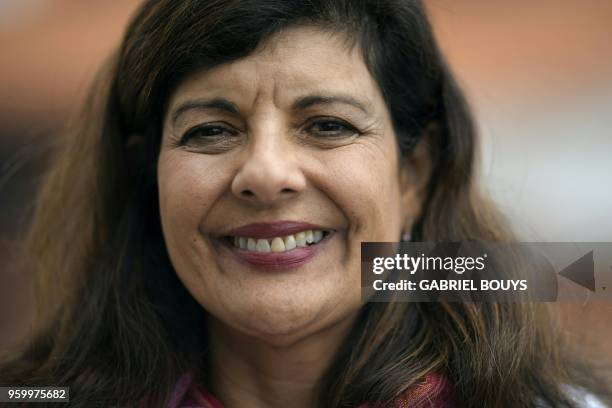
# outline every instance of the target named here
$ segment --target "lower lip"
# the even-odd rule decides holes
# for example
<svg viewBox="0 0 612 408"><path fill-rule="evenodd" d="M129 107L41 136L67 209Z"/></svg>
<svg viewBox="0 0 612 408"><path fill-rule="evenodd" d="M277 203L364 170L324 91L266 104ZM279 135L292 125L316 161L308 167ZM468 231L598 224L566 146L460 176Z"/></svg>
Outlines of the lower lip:
<svg viewBox="0 0 612 408"><path fill-rule="evenodd" d="M260 252L244 250L236 247L229 243L226 244L234 256L241 262L255 268L270 271L276 271L296 268L305 264L310 261L313 257L325 247L334 234L332 233L324 237L318 244L305 247L297 247L289 251L281 252Z"/></svg>

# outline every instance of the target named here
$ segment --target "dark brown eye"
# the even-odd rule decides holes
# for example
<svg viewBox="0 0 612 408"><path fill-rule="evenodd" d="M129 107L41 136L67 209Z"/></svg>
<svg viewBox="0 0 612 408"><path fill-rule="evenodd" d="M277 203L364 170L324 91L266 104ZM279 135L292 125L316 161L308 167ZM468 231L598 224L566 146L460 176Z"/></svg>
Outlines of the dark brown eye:
<svg viewBox="0 0 612 408"><path fill-rule="evenodd" d="M235 136L238 132L228 126L217 124L211 124L207 125L201 125L188 130L181 139L181 144L192 143L199 143L214 142L225 137L230 137Z"/></svg>
<svg viewBox="0 0 612 408"><path fill-rule="evenodd" d="M345 137L352 136L358 133L356 129L352 126L346 122L335 119L321 119L312 123L307 129L307 131L315 136L320 137Z"/></svg>

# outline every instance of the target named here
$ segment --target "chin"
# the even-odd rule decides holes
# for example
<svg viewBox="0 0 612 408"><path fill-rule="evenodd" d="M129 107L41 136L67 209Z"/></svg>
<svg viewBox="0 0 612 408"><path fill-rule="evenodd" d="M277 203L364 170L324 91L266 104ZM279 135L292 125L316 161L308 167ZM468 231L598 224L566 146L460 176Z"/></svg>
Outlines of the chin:
<svg viewBox="0 0 612 408"><path fill-rule="evenodd" d="M320 302L314 302L310 299L289 299L285 296L274 300L269 298L264 300L259 300L244 308L245 312L239 314L247 319L241 319L238 329L250 335L280 346L287 345L321 329L331 316L324 303Z"/></svg>

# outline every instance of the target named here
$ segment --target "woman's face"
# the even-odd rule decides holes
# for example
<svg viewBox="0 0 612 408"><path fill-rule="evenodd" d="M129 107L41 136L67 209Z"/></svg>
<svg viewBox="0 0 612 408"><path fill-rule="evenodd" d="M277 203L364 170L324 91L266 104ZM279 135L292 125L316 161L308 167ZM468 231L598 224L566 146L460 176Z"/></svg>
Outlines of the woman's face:
<svg viewBox="0 0 612 408"><path fill-rule="evenodd" d="M415 188L402 180L392 122L379 89L362 60L358 47L349 51L343 39L313 28L294 28L272 38L255 53L243 59L194 74L181 83L172 96L164 122L162 143L158 166L159 198L164 237L175 272L196 300L219 321L246 334L282 344L350 319L360 307L360 244L364 241L397 241L408 216L419 204L411 202Z"/></svg>

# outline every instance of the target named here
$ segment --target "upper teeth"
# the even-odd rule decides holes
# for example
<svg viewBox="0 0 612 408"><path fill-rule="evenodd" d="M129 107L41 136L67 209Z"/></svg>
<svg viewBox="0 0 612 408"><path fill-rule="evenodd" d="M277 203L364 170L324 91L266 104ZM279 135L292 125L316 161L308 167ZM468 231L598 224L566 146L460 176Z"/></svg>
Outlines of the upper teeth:
<svg viewBox="0 0 612 408"><path fill-rule="evenodd" d="M282 252L291 250L297 247L304 247L309 245L307 244L315 244L321 241L324 234L324 230L306 230L294 234L281 237L276 237L268 239L260 239L245 237L234 237L233 240L234 246L243 249L260 252Z"/></svg>

